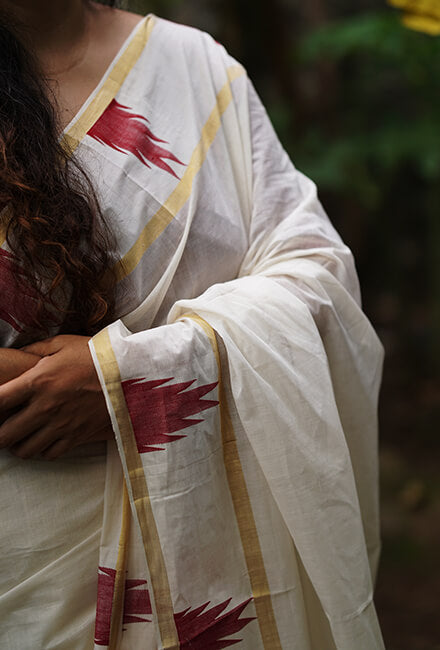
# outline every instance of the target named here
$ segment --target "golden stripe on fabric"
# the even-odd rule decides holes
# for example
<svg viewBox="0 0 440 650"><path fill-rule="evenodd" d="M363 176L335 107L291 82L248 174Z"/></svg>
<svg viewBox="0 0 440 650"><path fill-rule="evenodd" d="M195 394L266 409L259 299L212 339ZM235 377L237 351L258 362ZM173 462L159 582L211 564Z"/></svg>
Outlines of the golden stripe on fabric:
<svg viewBox="0 0 440 650"><path fill-rule="evenodd" d="M150 15L139 23L134 34L110 71L101 88L79 117L64 135L62 141L66 146L69 152L73 152L90 129L99 118L117 94L123 83L144 49L149 38L155 23L154 17Z"/></svg>
<svg viewBox="0 0 440 650"><path fill-rule="evenodd" d="M235 79L244 74L244 70L239 64L227 69L228 80L217 95L216 104L202 129L200 140L193 152L189 163L179 183L164 203L145 226L133 246L115 266L115 273L117 281L121 280L134 270L147 250L162 233L182 208L189 198L191 193L194 179L199 171L221 125L221 118L232 100L231 82Z"/></svg>
<svg viewBox="0 0 440 650"><path fill-rule="evenodd" d="M120 536L116 566L116 573L113 596L110 635L108 650L117 650L119 646L120 636L122 629L123 612L125 591L125 575L130 527L130 507L128 494L125 481L124 479L123 488L123 504Z"/></svg>
<svg viewBox="0 0 440 650"><path fill-rule="evenodd" d="M282 650L273 608L270 591L257 529L237 446L237 443L229 410L222 376L220 356L215 332L209 324L199 316L194 314L186 314L185 317L190 318L200 325L208 337L213 349L218 366L220 414L224 461L233 503L250 580L261 635L265 650Z"/></svg>
<svg viewBox="0 0 440 650"><path fill-rule="evenodd" d="M168 650L179 650L179 641L174 619L174 614L166 567L155 520L149 496L148 488L140 456L137 449L130 418L122 389L120 373L116 358L112 347L108 330L103 330L93 338L93 342L98 360L117 422L120 433L128 477L128 486L131 492L142 536L143 544L150 576L152 593L151 598L155 610L162 646Z"/></svg>

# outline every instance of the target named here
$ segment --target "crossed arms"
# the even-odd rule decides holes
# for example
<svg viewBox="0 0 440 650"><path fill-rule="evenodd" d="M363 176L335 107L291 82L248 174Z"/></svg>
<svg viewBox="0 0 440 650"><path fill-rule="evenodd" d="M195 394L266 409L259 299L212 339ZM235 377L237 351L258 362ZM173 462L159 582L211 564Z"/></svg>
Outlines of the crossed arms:
<svg viewBox="0 0 440 650"><path fill-rule="evenodd" d="M88 346L89 337L69 335L54 337L19 350L0 348L0 448L9 448L11 452L22 458L29 458L39 455L47 459L54 459L81 444L111 439L113 434L104 398Z"/></svg>

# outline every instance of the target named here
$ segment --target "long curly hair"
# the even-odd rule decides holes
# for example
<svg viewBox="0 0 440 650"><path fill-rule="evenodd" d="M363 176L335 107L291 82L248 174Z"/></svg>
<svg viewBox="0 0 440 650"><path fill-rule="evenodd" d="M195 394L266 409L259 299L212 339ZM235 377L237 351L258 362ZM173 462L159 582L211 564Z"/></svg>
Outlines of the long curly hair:
<svg viewBox="0 0 440 650"><path fill-rule="evenodd" d="M112 319L114 304L114 282L111 271L110 251L113 243L92 184L85 171L63 146L60 140L56 111L44 79L33 56L27 50L17 35L17 31L7 16L0 15L0 210L6 206L7 222L2 224L6 231L6 241L20 269L15 279L17 293L27 284L35 298L35 313L28 315L29 329L42 334L49 332L48 313L53 316L61 331L79 334L93 334Z"/></svg>

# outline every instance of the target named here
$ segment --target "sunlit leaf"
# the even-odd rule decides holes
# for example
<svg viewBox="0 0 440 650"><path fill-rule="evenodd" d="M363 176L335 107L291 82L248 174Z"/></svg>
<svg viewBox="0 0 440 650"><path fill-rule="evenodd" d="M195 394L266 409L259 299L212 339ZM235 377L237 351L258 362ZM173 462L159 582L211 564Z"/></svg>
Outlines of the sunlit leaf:
<svg viewBox="0 0 440 650"><path fill-rule="evenodd" d="M403 22L408 28L412 29L432 35L440 35L440 20L429 17L412 14L404 14L403 18Z"/></svg>
<svg viewBox="0 0 440 650"><path fill-rule="evenodd" d="M402 18L404 25L411 29L433 35L440 35L440 2L437 0L388 0L388 3L396 8L403 9L405 13Z"/></svg>
<svg viewBox="0 0 440 650"><path fill-rule="evenodd" d="M440 4L439 0L388 0L388 3L393 6L398 8L403 9L407 12L440 19Z"/></svg>

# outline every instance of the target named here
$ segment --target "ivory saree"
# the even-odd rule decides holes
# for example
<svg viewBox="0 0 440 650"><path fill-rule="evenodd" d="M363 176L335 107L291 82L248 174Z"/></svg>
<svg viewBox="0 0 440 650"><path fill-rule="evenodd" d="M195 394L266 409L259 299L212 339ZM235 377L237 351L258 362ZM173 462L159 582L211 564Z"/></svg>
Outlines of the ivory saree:
<svg viewBox="0 0 440 650"><path fill-rule="evenodd" d="M65 132L65 142L93 176L104 212L116 236L115 262L119 319L92 339L90 347L116 434L105 455L82 452L67 460L80 472L88 472L93 486L80 499L60 469L57 498L66 505L65 529L88 529L75 547L90 549L82 569L68 551L47 562L41 570L58 562L68 572L70 583L54 576L61 600L70 592L79 613L71 613L78 630L56 642L48 624L41 648L77 649L90 646L91 608L81 610L79 588L83 580L90 601L92 562L98 563L94 650L178 649L216 650L234 645L249 650L370 650L383 647L372 598L379 551L376 408L383 349L362 311L353 259L323 212L313 183L295 169L279 143L264 110L242 67L207 35L148 15L131 35L96 90ZM74 476L80 493L88 490L87 477ZM20 323L20 314L9 314L4 328ZM39 467L37 480L44 480L44 462Z"/></svg>

